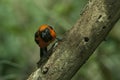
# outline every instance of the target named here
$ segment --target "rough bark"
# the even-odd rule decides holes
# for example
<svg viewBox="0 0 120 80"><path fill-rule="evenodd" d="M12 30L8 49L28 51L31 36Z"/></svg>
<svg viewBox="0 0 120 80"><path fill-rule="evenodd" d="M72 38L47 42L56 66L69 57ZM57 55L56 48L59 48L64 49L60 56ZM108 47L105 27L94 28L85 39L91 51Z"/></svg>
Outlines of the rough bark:
<svg viewBox="0 0 120 80"><path fill-rule="evenodd" d="M112 28L113 26L117 21L120 17L120 0L89 0L89 1L80 17L80 18L74 26L67 32L64 35L63 41L62 41L53 53L49 59L45 64L42 69L38 69L34 72L32 73L28 79L29 80L70 80L80 68L88 59L99 45L105 38ZM45 72L47 73L42 73ZM49 70L47 71L45 70Z"/></svg>

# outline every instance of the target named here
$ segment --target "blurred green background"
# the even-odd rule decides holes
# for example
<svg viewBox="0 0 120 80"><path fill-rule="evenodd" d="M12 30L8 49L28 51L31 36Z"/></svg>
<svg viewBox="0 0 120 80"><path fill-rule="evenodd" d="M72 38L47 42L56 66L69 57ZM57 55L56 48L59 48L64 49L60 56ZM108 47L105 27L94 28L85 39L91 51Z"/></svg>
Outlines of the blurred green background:
<svg viewBox="0 0 120 80"><path fill-rule="evenodd" d="M24 80L29 76L32 71L36 70L36 63L39 59L39 48L34 41L34 34L35 32L41 24L49 24L53 26L58 35L59 36L63 34L73 26L78 18L80 17L80 14L83 8L87 2L87 0L58 0L60 1L54 0L0 0L0 80ZM107 38L106 37L107 41L104 41L90 58L84 66L77 73L73 78L72 80L120 80L120 26L120 21L118 21L115 26L112 30Z"/></svg>

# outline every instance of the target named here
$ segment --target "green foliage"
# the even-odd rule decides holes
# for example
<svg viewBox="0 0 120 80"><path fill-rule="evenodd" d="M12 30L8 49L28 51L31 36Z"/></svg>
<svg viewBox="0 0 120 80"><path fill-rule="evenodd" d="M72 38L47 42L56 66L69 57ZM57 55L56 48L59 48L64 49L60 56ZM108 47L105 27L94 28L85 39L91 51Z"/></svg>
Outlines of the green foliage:
<svg viewBox="0 0 120 80"><path fill-rule="evenodd" d="M87 0L75 0L77 1L71 0L61 0L59 1L55 0L49 1L51 0L0 0L0 80L22 80L26 79L31 72L35 70L36 66L36 63L39 59L39 49L37 45L35 44L34 39L34 34L38 27L42 24L49 24L53 26L59 36L61 35L71 28L79 17L81 12L83 8L87 2ZM119 76L120 72L120 66L119 62L120 58L120 36L119 38L120 31L120 27L117 27L120 25L120 21L114 26L116 26L112 31L106 41L97 49L95 53L89 60L82 68L74 77L72 80L81 80L79 79L86 80L109 80L107 79L114 80L119 80L120 78Z"/></svg>

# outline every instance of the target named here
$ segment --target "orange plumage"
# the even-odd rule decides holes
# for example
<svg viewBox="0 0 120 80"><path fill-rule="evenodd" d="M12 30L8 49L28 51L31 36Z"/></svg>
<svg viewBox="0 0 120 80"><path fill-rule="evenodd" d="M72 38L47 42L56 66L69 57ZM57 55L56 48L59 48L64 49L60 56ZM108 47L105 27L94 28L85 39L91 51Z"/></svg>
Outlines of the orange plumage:
<svg viewBox="0 0 120 80"><path fill-rule="evenodd" d="M35 40L36 42L40 47L41 48L47 47L51 42L55 40L56 36L56 32L54 31L52 27L46 24L42 25L41 25L38 30L35 34Z"/></svg>

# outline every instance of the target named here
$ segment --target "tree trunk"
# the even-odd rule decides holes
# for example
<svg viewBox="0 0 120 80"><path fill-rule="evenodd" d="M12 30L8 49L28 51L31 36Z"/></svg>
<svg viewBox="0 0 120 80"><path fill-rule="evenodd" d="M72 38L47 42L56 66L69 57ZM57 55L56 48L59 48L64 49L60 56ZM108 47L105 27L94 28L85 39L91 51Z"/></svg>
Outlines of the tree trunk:
<svg viewBox="0 0 120 80"><path fill-rule="evenodd" d="M81 67L88 59L99 45L105 38L112 28L117 21L120 17L120 0L89 0L88 4L87 4L85 9L82 13L79 20L77 22L65 35L64 33L63 41L61 42L45 64L42 69L37 69L36 71L32 73L28 79L29 80L70 80Z"/></svg>

